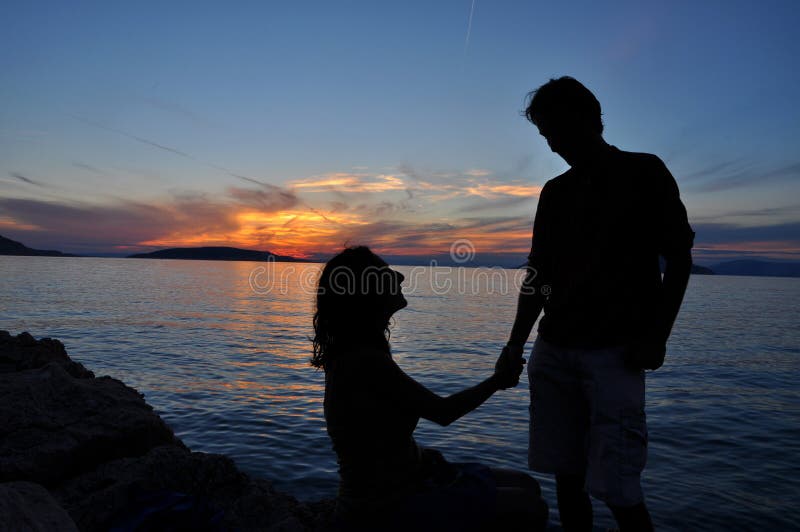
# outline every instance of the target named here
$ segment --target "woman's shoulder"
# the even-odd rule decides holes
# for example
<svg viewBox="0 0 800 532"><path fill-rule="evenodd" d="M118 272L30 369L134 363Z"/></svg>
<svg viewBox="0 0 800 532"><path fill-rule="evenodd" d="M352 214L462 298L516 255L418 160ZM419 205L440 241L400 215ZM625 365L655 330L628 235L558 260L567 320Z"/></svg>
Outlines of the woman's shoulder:
<svg viewBox="0 0 800 532"><path fill-rule="evenodd" d="M367 346L354 346L345 350L337 356L335 361L331 366L331 370L335 372L360 373L365 371L374 372L381 372L392 371L397 367L388 352L377 347Z"/></svg>

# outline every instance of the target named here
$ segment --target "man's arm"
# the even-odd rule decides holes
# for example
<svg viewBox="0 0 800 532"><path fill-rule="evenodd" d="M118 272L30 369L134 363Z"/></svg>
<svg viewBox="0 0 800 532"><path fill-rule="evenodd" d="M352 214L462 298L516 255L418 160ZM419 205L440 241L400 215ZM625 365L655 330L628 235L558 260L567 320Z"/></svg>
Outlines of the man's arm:
<svg viewBox="0 0 800 532"><path fill-rule="evenodd" d="M692 263L691 252L695 234L688 221L687 211L681 199L676 181L662 161L658 160L658 168L661 180L659 195L659 219L658 252L665 260L665 270L662 282L662 297L656 341L666 343L680 308L690 276Z"/></svg>
<svg viewBox="0 0 800 532"><path fill-rule="evenodd" d="M655 370L662 366L666 353L666 344L683 300L690 276L692 263L691 250L695 234L688 222L687 212L680 198L678 187L674 178L661 160L656 157L654 172L657 182L656 211L657 217L656 224L657 232L655 236L658 252L665 260L666 265L662 283L661 296L653 323L655 327L639 344L631 345L625 356L628 364L634 368Z"/></svg>
<svg viewBox="0 0 800 532"><path fill-rule="evenodd" d="M542 294L542 288L545 282L545 270L546 258L548 251L547 247L548 219L550 190L548 182L541 191L533 226L531 250L528 259L527 274L521 287L518 299L516 316L507 345L511 351L512 355L521 356L525 344L537 319L543 308L547 297Z"/></svg>
<svg viewBox="0 0 800 532"><path fill-rule="evenodd" d="M518 298L516 315L508 342L508 346L514 350L519 350L520 355L535 323L543 308L545 299L541 292L541 285L535 282L538 274L535 270L529 268L528 272L521 288Z"/></svg>
<svg viewBox="0 0 800 532"><path fill-rule="evenodd" d="M666 265L662 283L663 287L663 296L661 312L661 328L659 341L666 343L669 336L682 303L691 273L692 260L690 249L681 254L665 258Z"/></svg>

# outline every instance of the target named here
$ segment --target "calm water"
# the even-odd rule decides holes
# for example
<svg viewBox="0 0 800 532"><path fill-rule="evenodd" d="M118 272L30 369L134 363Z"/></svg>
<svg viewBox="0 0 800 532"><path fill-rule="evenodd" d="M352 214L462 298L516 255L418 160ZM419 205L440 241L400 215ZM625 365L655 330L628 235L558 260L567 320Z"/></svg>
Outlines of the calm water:
<svg viewBox="0 0 800 532"><path fill-rule="evenodd" d="M319 264L271 264L265 271L259 263L76 258L0 257L0 329L62 339L71 356L101 375L111 375L138 389L193 450L229 454L248 473L272 479L278 487L304 499L334 496L337 481L336 466L322 418L323 374L308 366L313 283ZM648 376L648 418L652 443L643 483L657 527L667 530L794 529L800 526L800 394L797 382L800 366L800 279L694 276L670 343L667 365ZM409 307L397 314L391 337L395 358L406 371L439 394L448 394L489 376L495 358L508 333L515 309L514 270L496 271L493 284L478 270L400 268L407 278ZM476 460L503 467L524 468L527 442L527 388L497 393L484 406L445 429L423 420L416 433L419 443L440 448L451 460ZM552 481L540 477L550 506L556 507ZM599 524L611 524L608 514L596 504Z"/></svg>

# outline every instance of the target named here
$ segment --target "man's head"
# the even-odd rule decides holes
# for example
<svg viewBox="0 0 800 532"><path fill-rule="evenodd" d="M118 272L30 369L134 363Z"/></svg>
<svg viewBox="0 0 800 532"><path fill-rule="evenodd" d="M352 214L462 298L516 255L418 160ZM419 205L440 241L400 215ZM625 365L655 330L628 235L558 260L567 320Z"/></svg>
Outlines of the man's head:
<svg viewBox="0 0 800 532"><path fill-rule="evenodd" d="M550 148L564 158L571 165L583 158L586 152L602 141L603 123L600 103L591 91L572 77L565 76L557 79L552 79L534 91L530 92L527 99L528 103L524 113L527 119L537 126L540 132L546 139Z"/></svg>

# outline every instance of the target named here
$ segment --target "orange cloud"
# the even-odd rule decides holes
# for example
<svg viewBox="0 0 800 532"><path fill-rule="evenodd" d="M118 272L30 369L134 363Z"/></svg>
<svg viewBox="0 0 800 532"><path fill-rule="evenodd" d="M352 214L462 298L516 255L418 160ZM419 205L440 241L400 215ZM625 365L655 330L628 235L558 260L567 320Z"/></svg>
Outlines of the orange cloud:
<svg viewBox="0 0 800 532"><path fill-rule="evenodd" d="M0 217L0 230L7 230L32 231L41 230L41 227L31 224L21 222L17 221L10 217Z"/></svg>
<svg viewBox="0 0 800 532"><path fill-rule="evenodd" d="M333 173L324 176L290 182L289 186L304 192L326 192L333 191L353 193L373 192L383 192L405 190L407 186L402 178L388 174L369 175L363 174Z"/></svg>
<svg viewBox="0 0 800 532"><path fill-rule="evenodd" d="M479 196L486 199L497 199L504 196L533 198L539 196L543 186L535 185L512 184L479 183L466 187L468 194Z"/></svg>
<svg viewBox="0 0 800 532"><path fill-rule="evenodd" d="M530 240L530 221L527 216L517 217L470 219L477 211L503 208L505 212L520 199L536 198L542 187L520 183L496 182L486 178L484 170L470 170L457 177L442 178L442 183L384 173L334 173L289 183L287 187L256 183L254 187L229 186L222 195L186 193L150 202L119 202L103 205L80 202L50 202L15 199L0 200L0 228L8 227L19 233L38 229L49 234L55 248L59 240L72 242L72 251L114 249L124 252L148 251L154 248L208 246L231 246L303 257L339 250L345 243L370 245L382 253L409 254L446 253L454 240L465 238L472 240L478 252L527 252ZM328 197L322 200L331 210L320 210L320 197L314 194L327 192L350 194L332 203ZM404 192L402 198L397 197L398 190Z"/></svg>

